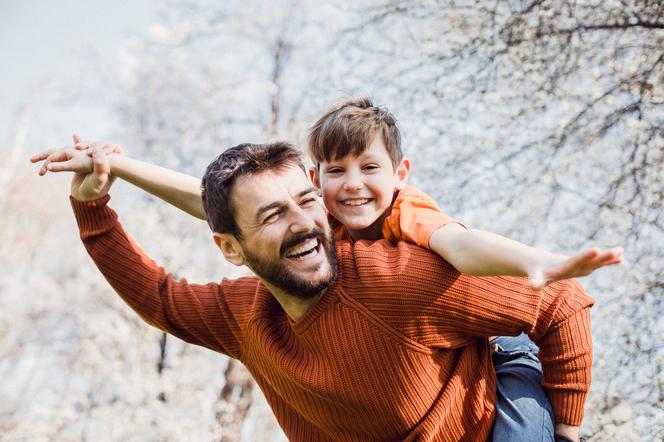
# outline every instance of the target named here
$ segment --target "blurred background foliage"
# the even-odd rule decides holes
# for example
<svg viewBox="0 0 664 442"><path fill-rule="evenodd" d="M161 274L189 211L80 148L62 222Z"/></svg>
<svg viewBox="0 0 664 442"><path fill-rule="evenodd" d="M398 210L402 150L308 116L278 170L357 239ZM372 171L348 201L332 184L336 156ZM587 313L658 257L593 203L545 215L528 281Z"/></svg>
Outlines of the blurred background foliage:
<svg viewBox="0 0 664 442"><path fill-rule="evenodd" d="M37 84L13 115L13 132L0 156L7 167L0 171L0 302L0 373L5 381L0 389L0 440L279 440L283 437L257 389L240 366L206 350L192 347L147 327L117 299L85 255L65 201L67 177L34 178L35 168L27 165L26 133L48 129L68 133L69 127L30 124L35 112L50 114L64 108L81 107L113 116L108 140L123 145L128 155L200 176L212 156L237 143L285 139L305 148L308 127L337 100L365 93L397 115L404 137L404 150L413 163L411 181L435 197L444 210L474 227L490 230L555 252L570 253L588 246L625 246L628 265L599 271L583 281L598 302L593 310L595 353L593 383L581 435L592 441L656 440L664 434L663 210L664 172L664 4L654 0L614 1L387 1L319 2L304 0L246 1L176 1L161 5L148 34L128 42L114 66L91 63L74 81ZM128 230L158 263L180 276L199 282L240 275L214 251L207 226L119 182L113 192L113 202Z"/></svg>

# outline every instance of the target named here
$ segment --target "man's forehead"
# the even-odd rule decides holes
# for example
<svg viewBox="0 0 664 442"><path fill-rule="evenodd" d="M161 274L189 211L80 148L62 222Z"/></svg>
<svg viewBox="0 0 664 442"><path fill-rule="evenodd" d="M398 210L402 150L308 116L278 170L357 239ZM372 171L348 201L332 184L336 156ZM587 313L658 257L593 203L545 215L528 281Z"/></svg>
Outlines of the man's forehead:
<svg viewBox="0 0 664 442"><path fill-rule="evenodd" d="M235 183L233 189L233 201L237 215L253 216L260 207L274 202L296 197L302 193L311 189L312 185L306 173L299 166L290 166L279 169L268 170L257 174L241 176Z"/></svg>

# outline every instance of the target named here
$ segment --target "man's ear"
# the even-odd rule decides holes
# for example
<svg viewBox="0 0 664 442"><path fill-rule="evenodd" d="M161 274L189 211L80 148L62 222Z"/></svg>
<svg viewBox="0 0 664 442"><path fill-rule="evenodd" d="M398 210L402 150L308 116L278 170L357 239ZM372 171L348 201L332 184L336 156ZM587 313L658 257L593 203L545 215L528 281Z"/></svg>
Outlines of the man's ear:
<svg viewBox="0 0 664 442"><path fill-rule="evenodd" d="M318 167L312 167L308 169L309 175L309 177L312 183L318 190L319 195L320 197L320 179L319 174Z"/></svg>
<svg viewBox="0 0 664 442"><path fill-rule="evenodd" d="M396 183L395 186L397 190L401 190L406 186L410 170L410 164L409 160L404 158L401 162L396 169L395 174L395 179Z"/></svg>
<svg viewBox="0 0 664 442"><path fill-rule="evenodd" d="M226 233L221 233L213 232L213 238L214 242L224 255L226 260L237 266L242 266L244 263L244 257L239 243L233 234Z"/></svg>

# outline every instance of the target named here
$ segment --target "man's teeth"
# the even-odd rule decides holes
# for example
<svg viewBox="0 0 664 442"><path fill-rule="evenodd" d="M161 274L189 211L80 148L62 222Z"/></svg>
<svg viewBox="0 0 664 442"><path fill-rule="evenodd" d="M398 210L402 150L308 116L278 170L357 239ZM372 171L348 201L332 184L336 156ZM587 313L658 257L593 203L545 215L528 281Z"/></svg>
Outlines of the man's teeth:
<svg viewBox="0 0 664 442"><path fill-rule="evenodd" d="M367 198L362 198L364 199L360 199L346 200L343 202L345 205L356 206L362 205L367 203L371 200Z"/></svg>
<svg viewBox="0 0 664 442"><path fill-rule="evenodd" d="M289 258L297 258L308 254L315 250L318 245L318 241L316 238L312 238L299 245L295 248L290 251L286 256Z"/></svg>

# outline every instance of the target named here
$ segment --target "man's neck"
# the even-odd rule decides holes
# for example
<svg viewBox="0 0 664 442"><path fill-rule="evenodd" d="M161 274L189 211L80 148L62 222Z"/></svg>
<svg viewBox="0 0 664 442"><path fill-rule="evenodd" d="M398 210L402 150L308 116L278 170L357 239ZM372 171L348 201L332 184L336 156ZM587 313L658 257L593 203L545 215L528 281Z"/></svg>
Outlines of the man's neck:
<svg viewBox="0 0 664 442"><path fill-rule="evenodd" d="M262 281L263 283L279 303L293 322L297 322L306 316L309 311L322 299L327 290L324 290L310 298L304 299L288 293L263 280Z"/></svg>

